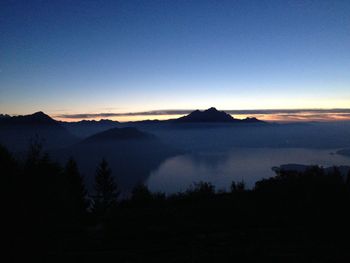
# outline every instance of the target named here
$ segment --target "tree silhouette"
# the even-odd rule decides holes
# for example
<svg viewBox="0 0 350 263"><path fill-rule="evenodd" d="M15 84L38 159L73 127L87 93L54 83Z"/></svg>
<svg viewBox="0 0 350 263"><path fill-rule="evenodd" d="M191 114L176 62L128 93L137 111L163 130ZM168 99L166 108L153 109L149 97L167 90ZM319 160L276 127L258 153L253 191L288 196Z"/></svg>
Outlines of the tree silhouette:
<svg viewBox="0 0 350 263"><path fill-rule="evenodd" d="M346 177L345 182L346 185L348 190L350 190L350 168L349 170Z"/></svg>
<svg viewBox="0 0 350 263"><path fill-rule="evenodd" d="M237 183L234 181L233 180L230 187L231 193L240 192L244 192L245 190L245 184L243 180L241 182L237 182Z"/></svg>
<svg viewBox="0 0 350 263"><path fill-rule="evenodd" d="M44 146L45 142L43 138L42 138L38 135L34 135L36 136L31 137L29 141L29 145L26 156L26 161L25 165L28 166L25 168L31 168L39 165L43 163L44 162L46 163L51 162L48 153L44 151Z"/></svg>
<svg viewBox="0 0 350 263"><path fill-rule="evenodd" d="M232 181L230 188L231 193L233 193L237 191L237 185L235 181Z"/></svg>
<svg viewBox="0 0 350 263"><path fill-rule="evenodd" d="M201 182L196 182L191 185L186 191L186 194L190 196L200 196L198 197L205 196L210 196L214 194L215 194L215 186L212 184L213 183L200 181Z"/></svg>
<svg viewBox="0 0 350 263"><path fill-rule="evenodd" d="M71 157L67 162L64 171L64 180L66 192L66 196L69 206L71 214L80 217L85 213L88 206L88 202L86 198L87 192L84 185L82 176L80 175L76 161Z"/></svg>
<svg viewBox="0 0 350 263"><path fill-rule="evenodd" d="M146 185L142 183L140 183L135 186L132 191L131 199L136 202L146 202L152 200L152 194Z"/></svg>
<svg viewBox="0 0 350 263"><path fill-rule="evenodd" d="M245 189L245 183L242 179L242 181L237 183L236 185L238 193L239 192L243 192Z"/></svg>
<svg viewBox="0 0 350 263"><path fill-rule="evenodd" d="M120 193L112 175L111 169L110 169L106 160L102 158L102 160L98 167L96 171L95 182L95 194L93 197L93 203L92 210L96 215L102 216L112 208L116 205L117 200Z"/></svg>

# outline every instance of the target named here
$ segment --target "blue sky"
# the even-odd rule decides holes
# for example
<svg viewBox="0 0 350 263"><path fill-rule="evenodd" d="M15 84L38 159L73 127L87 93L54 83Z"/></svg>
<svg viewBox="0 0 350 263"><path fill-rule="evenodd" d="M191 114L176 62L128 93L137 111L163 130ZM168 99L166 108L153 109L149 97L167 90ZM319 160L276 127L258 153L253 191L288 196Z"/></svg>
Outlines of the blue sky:
<svg viewBox="0 0 350 263"><path fill-rule="evenodd" d="M132 112L165 109L202 109L214 106L220 109L342 108L350 107L350 1L280 1L276 0L262 1L165 1L65 1L18 1L14 0L0 2L0 113L23 114L41 110L51 114L114 112Z"/></svg>

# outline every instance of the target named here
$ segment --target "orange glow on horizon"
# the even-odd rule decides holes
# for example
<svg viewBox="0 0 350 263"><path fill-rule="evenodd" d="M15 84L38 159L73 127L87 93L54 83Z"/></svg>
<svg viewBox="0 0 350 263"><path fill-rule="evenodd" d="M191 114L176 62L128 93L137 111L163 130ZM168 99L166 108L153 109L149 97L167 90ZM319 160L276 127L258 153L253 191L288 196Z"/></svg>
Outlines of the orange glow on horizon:
<svg viewBox="0 0 350 263"><path fill-rule="evenodd" d="M329 121L350 121L350 114L346 115L337 113L328 113L316 114L308 112L300 112L302 113L288 114L290 113L268 114L231 114L234 118L239 119L244 119L250 117L254 117L261 120L272 122L297 122L318 121L322 122ZM146 115L142 115L124 116L108 117L82 118L72 118L52 117L55 119L60 121L75 122L83 120L94 120L98 121L102 119L107 119L115 121L124 122L136 121L149 120L162 120L175 119L183 116L187 114L152 115Z"/></svg>
<svg viewBox="0 0 350 263"><path fill-rule="evenodd" d="M140 121L145 120L162 120L175 119L183 116L185 115L135 115L133 116L126 116L108 117L103 118L99 117L93 118L82 118L84 119L70 118L54 117L54 119L61 121L75 122L83 120L94 120L98 121L102 119L107 119L120 122Z"/></svg>

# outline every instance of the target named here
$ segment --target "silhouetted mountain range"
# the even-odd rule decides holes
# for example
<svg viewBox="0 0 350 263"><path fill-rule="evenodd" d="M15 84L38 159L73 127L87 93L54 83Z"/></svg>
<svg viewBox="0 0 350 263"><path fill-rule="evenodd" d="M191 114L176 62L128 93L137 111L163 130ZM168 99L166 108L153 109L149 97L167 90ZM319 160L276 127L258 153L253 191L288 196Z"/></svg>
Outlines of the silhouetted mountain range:
<svg viewBox="0 0 350 263"><path fill-rule="evenodd" d="M218 111L216 108L212 107L208 109L203 111L196 110L187 115L174 120L172 121L179 123L189 123L187 122L194 123L204 122L221 123L228 123L232 122L241 123L263 123L263 121L261 121L255 118L247 118L242 120L233 118L231 115L223 111Z"/></svg>
<svg viewBox="0 0 350 263"><path fill-rule="evenodd" d="M228 114L223 111L218 111L216 108L212 107L208 109L203 111L196 110L185 116L179 118L173 121L180 122L231 122L235 120L232 116Z"/></svg>
<svg viewBox="0 0 350 263"><path fill-rule="evenodd" d="M35 138L42 140L46 147L53 148L63 147L71 144L77 142L77 138L67 131L61 124L42 112L36 112L35 114L0 118L0 142L10 149L17 151L26 150L31 140Z"/></svg>
<svg viewBox="0 0 350 263"><path fill-rule="evenodd" d="M337 151L337 155L338 154L346 156L349 156L350 158L350 148L346 149L342 149Z"/></svg>
<svg viewBox="0 0 350 263"><path fill-rule="evenodd" d="M12 116L5 114L0 114L0 119L9 118Z"/></svg>
<svg viewBox="0 0 350 263"><path fill-rule="evenodd" d="M98 121L92 120L84 120L76 122L60 122L66 129L74 135L80 138L86 138L94 134L110 129L118 127L120 123L118 121L114 121L106 119L102 119Z"/></svg>
<svg viewBox="0 0 350 263"><path fill-rule="evenodd" d="M303 173L307 171L308 170L313 169L311 168L315 166L314 165L294 164L285 164L275 167L271 167L273 168L271 169L277 173L286 172L296 172ZM350 171L350 166L342 165L338 166L334 166L326 167L322 168L325 173L328 174L332 173L334 171L335 167L343 177L346 178L346 177Z"/></svg>
<svg viewBox="0 0 350 263"><path fill-rule="evenodd" d="M0 119L0 123L2 126L11 125L26 125L30 126L43 125L56 125L57 123L56 121L51 118L51 117L40 111L30 115L23 115L15 116L11 117L7 115L1 115L6 117Z"/></svg>

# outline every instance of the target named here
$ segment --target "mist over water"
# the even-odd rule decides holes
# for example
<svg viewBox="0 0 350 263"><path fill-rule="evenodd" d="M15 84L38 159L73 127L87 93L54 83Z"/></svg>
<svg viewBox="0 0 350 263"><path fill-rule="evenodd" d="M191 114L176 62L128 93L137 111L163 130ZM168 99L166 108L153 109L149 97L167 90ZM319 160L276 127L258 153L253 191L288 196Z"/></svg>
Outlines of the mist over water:
<svg viewBox="0 0 350 263"><path fill-rule="evenodd" d="M338 150L334 149L318 149L296 148L233 148L227 151L190 153L168 158L155 170L151 172L150 176L147 180L147 184L152 191L163 191L167 193L174 193L186 190L193 182L208 181L214 184L217 190L228 189L232 181L244 181L249 189L253 187L255 182L263 178L267 178L275 175L275 172L270 168L286 164L320 165L324 167L344 165L350 165L350 157L333 154Z"/></svg>

